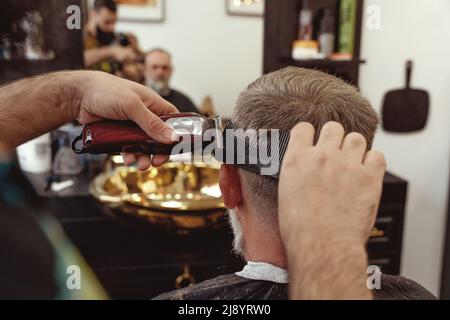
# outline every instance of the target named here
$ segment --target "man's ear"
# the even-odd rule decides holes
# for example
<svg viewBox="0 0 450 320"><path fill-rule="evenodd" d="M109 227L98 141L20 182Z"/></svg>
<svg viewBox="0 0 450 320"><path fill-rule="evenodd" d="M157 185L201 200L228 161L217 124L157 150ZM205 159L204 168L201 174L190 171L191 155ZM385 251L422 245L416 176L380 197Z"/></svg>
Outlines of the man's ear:
<svg viewBox="0 0 450 320"><path fill-rule="evenodd" d="M228 165L222 165L220 170L219 179L219 184L224 200L224 205L229 209L233 209L237 207L241 203L242 199L242 189L238 169L236 166Z"/></svg>

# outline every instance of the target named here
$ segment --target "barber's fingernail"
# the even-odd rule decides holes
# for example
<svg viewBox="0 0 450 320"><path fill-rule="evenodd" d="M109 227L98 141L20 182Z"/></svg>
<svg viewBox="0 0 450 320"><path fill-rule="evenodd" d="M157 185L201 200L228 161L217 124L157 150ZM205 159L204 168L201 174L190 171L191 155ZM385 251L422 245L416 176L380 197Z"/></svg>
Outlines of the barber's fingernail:
<svg viewBox="0 0 450 320"><path fill-rule="evenodd" d="M167 129L164 135L167 140L171 142L178 142L179 136L178 138L178 134L175 131L171 129Z"/></svg>

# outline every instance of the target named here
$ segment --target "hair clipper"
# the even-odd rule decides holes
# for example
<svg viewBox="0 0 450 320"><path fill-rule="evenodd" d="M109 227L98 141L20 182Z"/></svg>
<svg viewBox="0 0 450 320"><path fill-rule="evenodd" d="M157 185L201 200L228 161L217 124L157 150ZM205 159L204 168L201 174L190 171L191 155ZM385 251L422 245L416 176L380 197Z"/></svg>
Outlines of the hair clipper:
<svg viewBox="0 0 450 320"><path fill-rule="evenodd" d="M84 127L80 136L76 137L72 143L72 148L75 153L80 154L86 153L93 154L114 154L123 152L153 154L163 154L170 155L177 142L170 144L165 144L157 141L145 133L138 125L131 121L118 121L106 120L89 124ZM177 133L180 141L191 141L193 147L192 151L196 151L195 148L204 147L203 136L204 132L209 129L215 129L220 130L220 135L222 134L220 117L213 119L207 118L195 113L180 113L159 117L163 121Z"/></svg>

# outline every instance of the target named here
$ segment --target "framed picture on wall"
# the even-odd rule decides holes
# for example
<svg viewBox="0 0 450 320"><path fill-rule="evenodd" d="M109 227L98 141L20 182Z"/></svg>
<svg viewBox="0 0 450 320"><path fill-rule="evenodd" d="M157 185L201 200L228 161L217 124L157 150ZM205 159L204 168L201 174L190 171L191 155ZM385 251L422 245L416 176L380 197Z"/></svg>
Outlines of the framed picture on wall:
<svg viewBox="0 0 450 320"><path fill-rule="evenodd" d="M226 11L228 15L237 16L262 17L264 16L265 0L225 0Z"/></svg>
<svg viewBox="0 0 450 320"><path fill-rule="evenodd" d="M136 22L157 23L165 21L165 0L116 0L118 7L118 21Z"/></svg>

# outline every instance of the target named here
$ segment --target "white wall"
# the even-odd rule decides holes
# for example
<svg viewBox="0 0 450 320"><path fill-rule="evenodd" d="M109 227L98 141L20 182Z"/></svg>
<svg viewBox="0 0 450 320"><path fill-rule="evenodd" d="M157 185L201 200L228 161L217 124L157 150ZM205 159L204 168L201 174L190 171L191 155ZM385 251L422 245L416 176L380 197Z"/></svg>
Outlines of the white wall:
<svg viewBox="0 0 450 320"><path fill-rule="evenodd" d="M385 152L389 166L389 170L409 180L409 187L402 262L402 274L416 280L435 294L439 294L446 210L446 200L449 175L450 95L450 0L366 0L366 6L373 4L379 5L382 10L382 29L375 31L363 28L362 56L369 62L361 68L361 89L376 109L380 110L383 96L387 91L404 85L404 63L409 58L414 60L413 86L429 90L431 97L431 114L427 129L419 134L396 135L379 132L374 146ZM223 0L167 0L167 21L162 24L120 24L119 29L136 32L144 49L159 46L165 47L173 53L176 69L173 82L175 86L192 96L196 103L200 103L202 98L208 94L212 95L220 113L230 115L238 92L262 73L263 19L226 16Z"/></svg>
<svg viewBox="0 0 450 320"><path fill-rule="evenodd" d="M366 6L373 4L379 5L382 11L381 30L375 31L365 28L363 32L362 55L369 62L361 68L360 86L363 94L367 96L377 110L381 110L382 98L386 91L405 86L405 61L410 58L414 61L413 86L428 90L431 97L431 113L428 125L425 131L415 134L402 135L390 134L380 131L376 138L375 147L385 152L389 170L409 180L409 187L402 264L402 274L418 281L435 294L439 294L446 215L446 201L449 176L450 118L450 59L450 0L366 0Z"/></svg>
<svg viewBox="0 0 450 320"><path fill-rule="evenodd" d="M238 93L254 80L262 74L263 32L263 18L230 16L226 14L224 0L166 0L166 20L163 24L123 23L118 23L118 29L122 31L131 31L137 34L142 48L147 50L156 46L166 48L173 54L175 70L173 80L173 86L189 95L198 106L206 95L212 95L217 112L226 116L230 116Z"/></svg>

